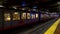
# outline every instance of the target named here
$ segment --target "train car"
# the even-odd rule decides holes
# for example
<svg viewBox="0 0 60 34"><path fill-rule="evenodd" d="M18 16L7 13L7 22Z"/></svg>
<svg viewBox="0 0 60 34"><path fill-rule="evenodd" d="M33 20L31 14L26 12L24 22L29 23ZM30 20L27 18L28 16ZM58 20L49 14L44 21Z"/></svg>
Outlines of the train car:
<svg viewBox="0 0 60 34"><path fill-rule="evenodd" d="M0 14L2 15L0 15L1 17L0 18L2 19L0 20L1 22L0 26L1 24L0 30L4 30L14 28L20 26L24 26L30 24L36 23L39 19L38 14L39 16L38 12L34 12L30 11L31 12L27 11L24 11L12 9L8 9L4 8L5 9L0 9L2 10Z"/></svg>
<svg viewBox="0 0 60 34"><path fill-rule="evenodd" d="M26 11L22 10L10 9L4 8L0 8L0 30L5 30L15 28L21 26L30 25L36 23L40 20L41 21L47 21L49 18L49 14L47 14L40 12L30 11L24 10Z"/></svg>

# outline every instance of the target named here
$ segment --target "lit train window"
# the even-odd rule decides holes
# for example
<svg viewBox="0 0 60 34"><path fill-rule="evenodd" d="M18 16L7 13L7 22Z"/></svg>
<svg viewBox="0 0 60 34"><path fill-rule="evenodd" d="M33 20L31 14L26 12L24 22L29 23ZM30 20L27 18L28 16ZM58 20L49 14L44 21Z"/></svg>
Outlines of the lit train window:
<svg viewBox="0 0 60 34"><path fill-rule="evenodd" d="M14 12L13 15L13 20L20 20L20 14L18 12Z"/></svg>
<svg viewBox="0 0 60 34"><path fill-rule="evenodd" d="M30 13L27 13L27 19L30 19Z"/></svg>
<svg viewBox="0 0 60 34"><path fill-rule="evenodd" d="M32 19L35 19L35 14L32 14Z"/></svg>
<svg viewBox="0 0 60 34"><path fill-rule="evenodd" d="M11 19L10 14L8 13L4 13L4 21L10 21Z"/></svg>
<svg viewBox="0 0 60 34"><path fill-rule="evenodd" d="M36 14L36 18L38 18L38 14Z"/></svg>
<svg viewBox="0 0 60 34"><path fill-rule="evenodd" d="M26 13L22 13L21 17L22 19L26 19Z"/></svg>

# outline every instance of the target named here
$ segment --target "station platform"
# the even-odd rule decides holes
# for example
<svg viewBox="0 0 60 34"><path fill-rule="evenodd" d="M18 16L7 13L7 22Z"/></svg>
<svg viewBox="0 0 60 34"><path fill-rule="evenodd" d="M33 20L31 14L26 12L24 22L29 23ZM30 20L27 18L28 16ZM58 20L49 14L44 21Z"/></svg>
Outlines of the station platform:
<svg viewBox="0 0 60 34"><path fill-rule="evenodd" d="M60 23L60 19L54 20L56 19L52 20L48 22L45 24L44 23L44 27L42 24L41 28L39 25L39 28L38 28L29 34L60 34L60 28L59 30L60 26L59 27Z"/></svg>
<svg viewBox="0 0 60 34"><path fill-rule="evenodd" d="M46 30L44 34L60 34L60 28L59 30L60 26L60 17L58 20L53 23L49 29L47 29L47 32Z"/></svg>

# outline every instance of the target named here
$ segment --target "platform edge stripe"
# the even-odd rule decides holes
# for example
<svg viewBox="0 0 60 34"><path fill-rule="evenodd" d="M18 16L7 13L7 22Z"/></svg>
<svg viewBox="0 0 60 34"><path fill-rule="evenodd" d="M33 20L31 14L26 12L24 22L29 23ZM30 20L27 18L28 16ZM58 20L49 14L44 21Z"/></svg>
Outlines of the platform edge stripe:
<svg viewBox="0 0 60 34"><path fill-rule="evenodd" d="M55 31L59 23L60 19L58 19L47 31L46 30L44 34L54 34Z"/></svg>

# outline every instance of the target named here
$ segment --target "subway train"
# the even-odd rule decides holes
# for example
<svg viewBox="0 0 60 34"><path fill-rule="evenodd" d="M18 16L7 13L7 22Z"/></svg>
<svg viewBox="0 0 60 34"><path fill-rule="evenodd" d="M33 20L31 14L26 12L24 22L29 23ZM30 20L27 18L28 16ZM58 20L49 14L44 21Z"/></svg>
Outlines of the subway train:
<svg viewBox="0 0 60 34"><path fill-rule="evenodd" d="M50 17L53 18L58 18L59 16L59 14L57 13L50 13Z"/></svg>
<svg viewBox="0 0 60 34"><path fill-rule="evenodd" d="M44 21L45 20L46 21L54 17L50 15L52 14L48 14L40 12L28 11L18 10L12 9L0 8L0 30L5 30L15 28L21 26L29 25L30 23L30 25L36 23L40 20L40 21ZM54 19L56 17L55 15Z"/></svg>

